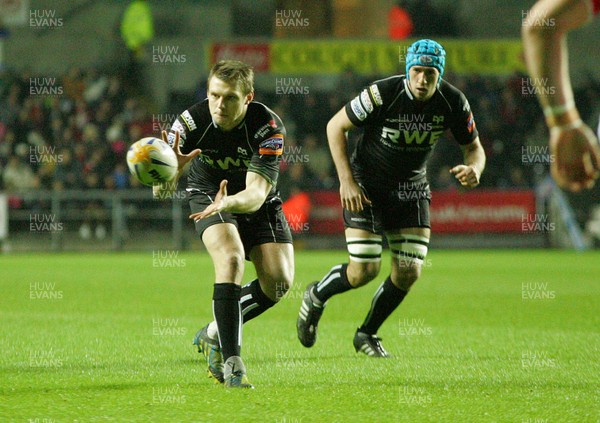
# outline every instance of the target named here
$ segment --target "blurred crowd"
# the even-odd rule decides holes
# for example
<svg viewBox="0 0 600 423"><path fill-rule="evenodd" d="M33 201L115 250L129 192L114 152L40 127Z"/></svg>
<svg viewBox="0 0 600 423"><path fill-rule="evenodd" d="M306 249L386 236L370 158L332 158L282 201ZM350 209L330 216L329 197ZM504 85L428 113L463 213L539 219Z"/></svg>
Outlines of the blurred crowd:
<svg viewBox="0 0 600 423"><path fill-rule="evenodd" d="M142 187L128 172L125 157L129 144L145 136L159 136L152 101L127 89L127 78L93 69L72 68L64 75L54 78L44 78L27 73L13 74L6 71L0 75L0 160L1 189L10 192L36 189L57 190L80 189L98 189L115 190ZM470 101L482 142L489 159L482 183L484 187L508 189L532 188L537 180L547 173L548 163L530 163L523 159L523 147L547 145L547 135L541 112L534 96L523 91L525 76L516 74L509 77L460 76L449 74L446 79L464 92ZM336 189L337 180L328 149L325 131L326 122L366 84L377 77L362 78L349 71L340 75L338 83L328 93L308 90L306 94L277 94L275 90L264 92L257 90L256 99L267 104L281 116L288 130L279 186L285 199L297 191ZM457 189L458 185L448 172L449 168L462 161L460 151L452 139L442 139L437 145L427 170L433 189ZM590 80L586 87L576 94L584 120L597 112L600 89ZM160 116L177 114L183 110L167 110ZM350 134L353 141L357 134Z"/></svg>
<svg viewBox="0 0 600 423"><path fill-rule="evenodd" d="M125 157L129 143L143 136L142 123L146 118L138 99L126 95L121 78L117 75L104 74L92 69L87 71L72 67L67 74L59 78L36 77L27 73L16 75L4 74L0 87L0 140L0 168L2 175L2 188L8 192L32 189L64 190L69 189L91 189L95 188L118 189L129 188L132 182L125 164Z"/></svg>

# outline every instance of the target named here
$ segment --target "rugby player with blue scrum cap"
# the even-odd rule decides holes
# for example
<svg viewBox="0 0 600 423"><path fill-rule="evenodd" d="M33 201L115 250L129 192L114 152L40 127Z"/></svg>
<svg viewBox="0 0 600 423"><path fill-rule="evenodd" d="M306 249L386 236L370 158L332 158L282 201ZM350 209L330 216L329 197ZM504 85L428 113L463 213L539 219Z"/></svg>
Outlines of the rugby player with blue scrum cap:
<svg viewBox="0 0 600 423"><path fill-rule="evenodd" d="M389 357L376 333L383 323L400 304L420 275L428 250L430 235L429 207L431 196L425 170L427 161L440 137L449 130L463 151L464 163L449 170L464 187L471 188L478 186L485 164L485 155L468 101L462 92L443 79L446 54L444 49L437 41L422 39L410 45L406 58L406 75L397 75L373 82L335 114L327 126L328 141L339 178L349 262L335 265L319 281L308 284L297 320L298 337L304 347L312 347L316 341L318 324L328 300L333 296L366 285L378 275L381 266L382 236L386 236L391 252L391 272L375 293L369 311L354 336L354 349L372 357ZM350 159L347 153L347 131L361 127L362 132Z"/></svg>

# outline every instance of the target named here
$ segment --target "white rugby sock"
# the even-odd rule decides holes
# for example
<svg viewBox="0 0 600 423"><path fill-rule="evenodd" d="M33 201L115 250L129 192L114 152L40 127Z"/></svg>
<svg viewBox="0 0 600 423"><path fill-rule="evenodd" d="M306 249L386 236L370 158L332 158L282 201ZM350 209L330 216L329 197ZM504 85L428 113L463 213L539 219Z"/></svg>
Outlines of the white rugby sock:
<svg viewBox="0 0 600 423"><path fill-rule="evenodd" d="M218 338L218 331L216 321L213 321L208 325L207 332L208 337L214 340L217 340Z"/></svg>

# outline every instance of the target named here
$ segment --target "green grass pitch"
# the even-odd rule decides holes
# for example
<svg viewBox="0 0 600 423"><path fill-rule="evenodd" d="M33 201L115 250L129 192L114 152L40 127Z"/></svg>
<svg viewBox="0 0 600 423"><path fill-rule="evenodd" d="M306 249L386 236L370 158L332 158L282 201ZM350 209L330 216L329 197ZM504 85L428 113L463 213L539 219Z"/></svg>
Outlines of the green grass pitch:
<svg viewBox="0 0 600 423"><path fill-rule="evenodd" d="M11 255L0 257L0 314L2 325L0 364L0 421L35 422L155 421L160 422L439 422L600 422L600 254L551 251L433 251L429 254L421 280L379 333L394 358L385 360L356 355L352 345L353 334L367 312L372 294L389 271L388 252L379 278L366 287L331 299L323 316L316 346L305 350L296 339L295 322L305 284L323 275L332 265L347 260L344 251L296 252L296 285L280 304L244 327L243 356L255 391L226 390L207 379L203 358L192 347L193 334L211 318L212 264L205 253L162 251L157 259L152 252L103 254ZM244 282L252 279L253 269L248 265Z"/></svg>

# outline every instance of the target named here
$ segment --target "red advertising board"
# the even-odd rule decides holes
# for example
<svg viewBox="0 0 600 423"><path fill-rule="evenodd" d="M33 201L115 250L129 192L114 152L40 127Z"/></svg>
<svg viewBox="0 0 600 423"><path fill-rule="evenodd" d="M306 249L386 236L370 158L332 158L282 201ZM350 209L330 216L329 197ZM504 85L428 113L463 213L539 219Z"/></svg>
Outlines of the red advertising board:
<svg viewBox="0 0 600 423"><path fill-rule="evenodd" d="M477 190L466 192L433 192L430 212L432 229L432 233L472 233L476 232L491 233L522 232L523 222L528 220L531 215L535 214L535 196L533 191L490 191Z"/></svg>
<svg viewBox="0 0 600 423"><path fill-rule="evenodd" d="M311 233L318 234L339 234L343 236L344 227L342 210L339 193L336 191L319 191L310 193L311 201L311 207L309 223Z"/></svg>
<svg viewBox="0 0 600 423"><path fill-rule="evenodd" d="M265 72L269 70L270 66L270 48L268 44L233 43L213 43L211 51L211 63L215 63L220 60L229 59L242 61L252 66L256 72Z"/></svg>

